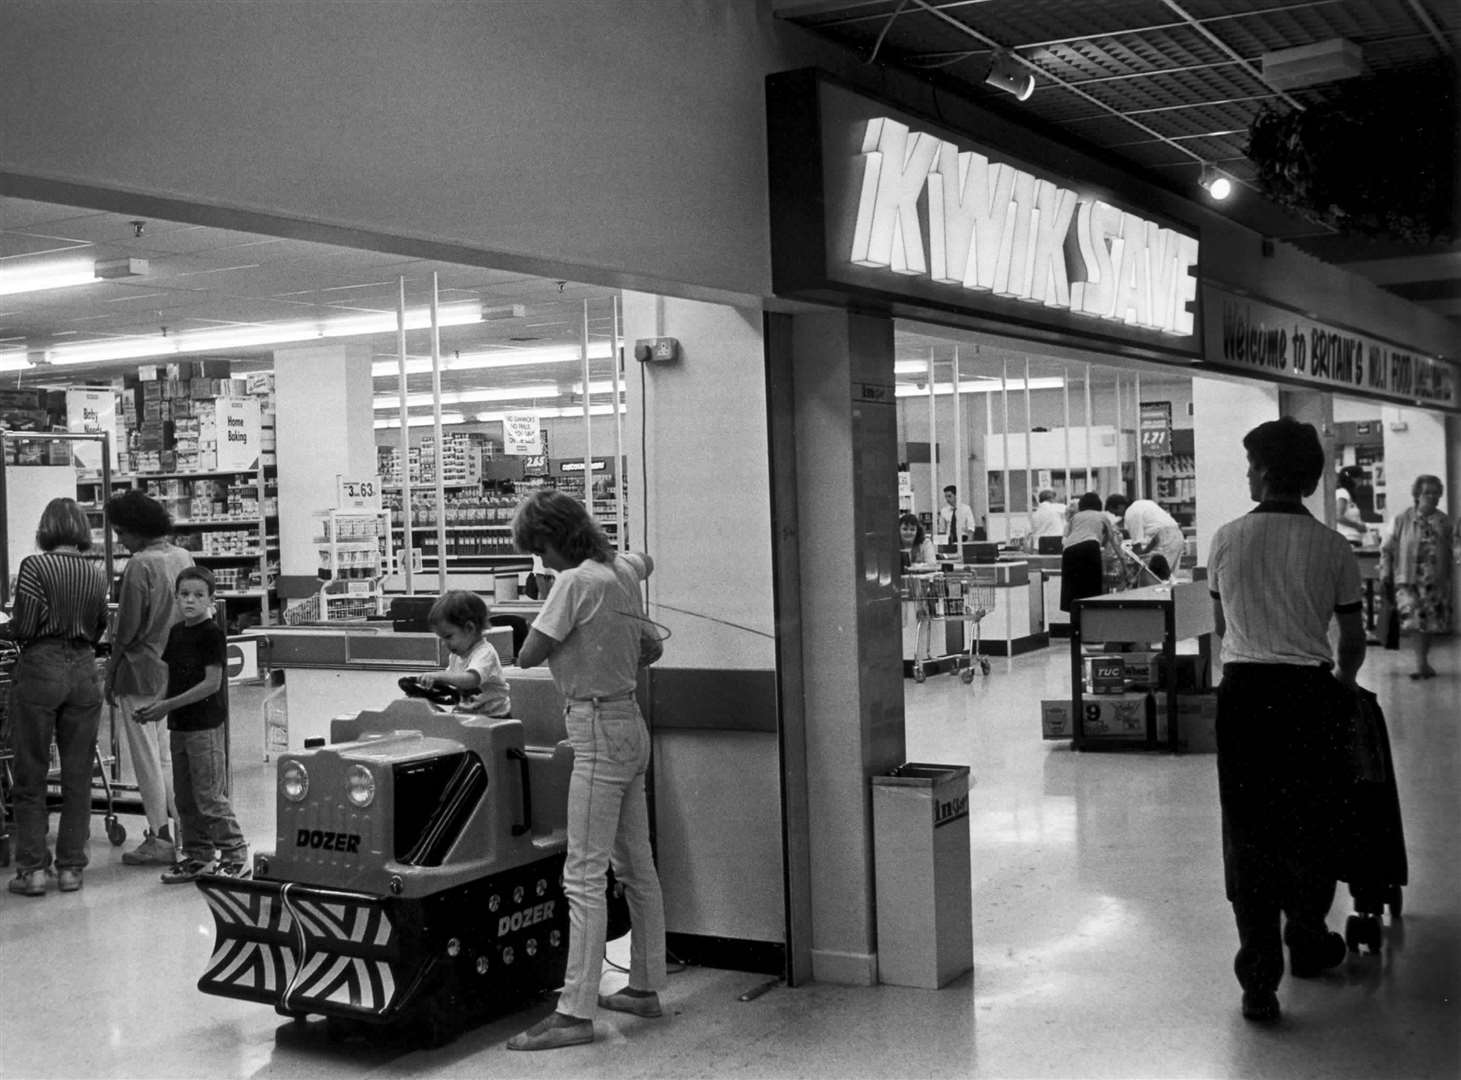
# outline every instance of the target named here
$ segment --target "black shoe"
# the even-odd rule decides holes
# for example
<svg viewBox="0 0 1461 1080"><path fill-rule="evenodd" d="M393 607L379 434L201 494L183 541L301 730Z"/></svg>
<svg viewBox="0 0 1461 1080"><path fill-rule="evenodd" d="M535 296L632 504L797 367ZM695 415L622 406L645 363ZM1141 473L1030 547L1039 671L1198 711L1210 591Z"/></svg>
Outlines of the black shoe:
<svg viewBox="0 0 1461 1080"><path fill-rule="evenodd" d="M1243 992L1241 1009L1244 1019L1257 1023L1276 1023L1280 1018L1280 1008L1276 993L1272 990L1247 990Z"/></svg>
<svg viewBox="0 0 1461 1080"><path fill-rule="evenodd" d="M1326 932L1324 936L1303 944L1291 941L1289 945L1289 970L1291 975L1298 978L1315 978L1343 963L1347 955L1347 948L1344 938L1336 932Z"/></svg>

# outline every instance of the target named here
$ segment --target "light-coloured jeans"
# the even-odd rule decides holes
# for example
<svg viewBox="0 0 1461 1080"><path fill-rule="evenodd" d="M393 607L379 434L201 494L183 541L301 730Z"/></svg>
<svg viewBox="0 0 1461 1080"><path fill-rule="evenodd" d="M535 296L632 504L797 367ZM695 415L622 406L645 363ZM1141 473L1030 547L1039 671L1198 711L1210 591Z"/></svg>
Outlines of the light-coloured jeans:
<svg viewBox="0 0 1461 1080"><path fill-rule="evenodd" d="M169 736L172 757L175 799L179 814L182 850L185 858L205 863L212 861L216 850L222 863L241 863L246 861L247 845L227 794L227 768L225 748L226 728L221 725L204 731L170 731Z"/></svg>
<svg viewBox="0 0 1461 1080"><path fill-rule="evenodd" d="M50 747L53 737L59 753L62 800L54 861L59 868L80 869L88 864L92 781L102 698L91 644L48 638L27 644L14 670L11 695L14 762L14 809L17 843L15 862L21 872L43 869L52 862L47 844L48 812L46 797Z"/></svg>
<svg viewBox="0 0 1461 1080"><path fill-rule="evenodd" d="M177 815L171 771L171 754L165 719L143 724L136 721L133 716L138 708L156 699L152 696L120 694L115 697L133 772L150 831L156 833Z"/></svg>
<svg viewBox="0 0 1461 1080"><path fill-rule="evenodd" d="M632 923L629 986L638 990L661 990L666 981L664 908L651 848L645 785L651 739L633 696L613 701L573 701L565 707L566 731L575 756L569 790L564 885L569 904L570 932L566 976L557 1011L581 1018L595 1017L606 939L607 912L606 873L610 863L625 893Z"/></svg>

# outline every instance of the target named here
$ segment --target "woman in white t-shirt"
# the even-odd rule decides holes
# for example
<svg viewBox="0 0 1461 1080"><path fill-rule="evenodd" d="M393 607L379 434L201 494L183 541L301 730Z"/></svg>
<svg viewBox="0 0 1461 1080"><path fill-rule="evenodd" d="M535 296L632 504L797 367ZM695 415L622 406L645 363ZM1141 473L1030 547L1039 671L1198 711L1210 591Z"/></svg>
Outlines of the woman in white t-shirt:
<svg viewBox="0 0 1461 1080"><path fill-rule="evenodd" d="M647 554L616 554L602 529L578 500L557 490L538 490L520 504L513 521L513 540L519 550L539 556L558 576L519 653L518 666L528 669L546 661L565 702L565 723L575 759L569 787L564 888L570 911L569 951L564 984L555 1013L507 1041L509 1050L541 1050L592 1042L596 1006L648 1018L662 1015L657 992L666 982L664 910L651 848L645 785L651 742L635 696L639 668L657 660L662 652L660 638L645 615L639 588L654 566ZM609 995L598 994L607 928L606 884L611 855L617 881L623 886L632 922L629 985Z"/></svg>

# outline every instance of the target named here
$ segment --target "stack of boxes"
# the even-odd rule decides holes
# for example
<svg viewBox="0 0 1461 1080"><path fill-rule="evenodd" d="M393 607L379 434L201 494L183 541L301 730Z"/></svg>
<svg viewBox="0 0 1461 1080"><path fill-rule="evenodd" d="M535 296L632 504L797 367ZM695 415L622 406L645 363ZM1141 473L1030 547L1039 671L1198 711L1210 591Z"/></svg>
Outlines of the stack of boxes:
<svg viewBox="0 0 1461 1080"><path fill-rule="evenodd" d="M65 390L31 389L0 389L0 427L12 433L27 432L42 433L49 430L67 431L67 408ZM68 465L72 463L71 450L69 443L36 437L7 439L4 445L5 463L9 465Z"/></svg>
<svg viewBox="0 0 1461 1080"><path fill-rule="evenodd" d="M1108 651L1084 656L1083 727L1085 739L1122 743L1142 744L1146 737L1148 716L1154 716L1159 741L1167 738L1167 687L1176 680L1179 740L1188 751L1215 752L1216 697L1212 692L1208 659L1198 654L1177 654L1174 673L1168 673L1162 652L1134 648L1121 651ZM1069 699L1042 700L1042 734L1045 739L1071 739L1074 735L1073 702Z"/></svg>
<svg viewBox="0 0 1461 1080"><path fill-rule="evenodd" d="M117 400L117 437L120 473L187 473L219 469L218 446L219 434L218 403L220 399L256 397L261 405L263 464L273 464L274 440L273 373L253 373L244 378L230 378L227 359L177 360L163 365L141 365L136 375L126 375L112 381Z"/></svg>
<svg viewBox="0 0 1461 1080"><path fill-rule="evenodd" d="M483 478L483 460L494 460L497 447L484 432L461 432L443 435L442 452L438 455L434 436L423 437L419 446L409 447L407 461L408 474L412 485L427 485L435 483L438 456L443 461L443 484L450 486L466 486L480 483ZM398 484L402 482L399 447L381 445L377 448L378 470L384 484Z"/></svg>

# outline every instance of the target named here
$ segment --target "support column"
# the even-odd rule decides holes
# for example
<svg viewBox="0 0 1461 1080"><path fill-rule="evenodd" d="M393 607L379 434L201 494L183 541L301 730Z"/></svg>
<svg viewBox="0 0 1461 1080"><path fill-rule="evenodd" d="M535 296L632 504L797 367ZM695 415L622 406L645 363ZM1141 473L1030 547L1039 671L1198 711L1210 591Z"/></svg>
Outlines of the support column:
<svg viewBox="0 0 1461 1080"><path fill-rule="evenodd" d="M1241 441L1244 434L1259 423L1279 418L1279 390L1275 384L1194 377L1193 384L1197 564L1205 567L1212 536L1219 526L1248 512L1253 506L1246 480L1246 458Z"/></svg>
<svg viewBox="0 0 1461 1080"><path fill-rule="evenodd" d="M795 443L794 461L772 460L778 494L794 482L796 517L792 529L777 529L780 544L796 546L796 565L788 567L786 550L777 551L778 575L797 574L797 610L778 607L779 621L795 620L800 625L806 809L810 864L811 972L818 981L871 985L877 977L869 778L902 763L905 753L898 592L896 412L893 381L892 321L838 311L790 316L791 333L770 338L789 340L790 357L769 356L774 379L779 364L789 364L790 423ZM786 403L773 404L784 415Z"/></svg>
<svg viewBox="0 0 1461 1080"><path fill-rule="evenodd" d="M318 589L317 523L313 513L335 505L337 475L366 479L376 473L370 348L360 345L331 345L280 350L274 353L276 400L276 443L280 469L278 495L281 552L279 591L281 600L308 595Z"/></svg>

